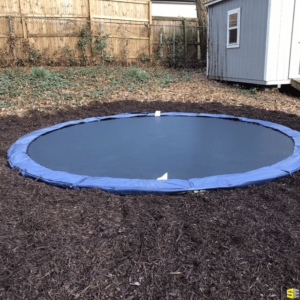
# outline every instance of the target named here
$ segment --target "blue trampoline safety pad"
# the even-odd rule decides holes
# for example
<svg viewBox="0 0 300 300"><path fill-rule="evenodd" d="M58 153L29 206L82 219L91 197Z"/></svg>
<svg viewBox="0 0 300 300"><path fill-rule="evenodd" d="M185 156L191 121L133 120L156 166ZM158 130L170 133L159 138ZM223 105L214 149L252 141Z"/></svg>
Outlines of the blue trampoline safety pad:
<svg viewBox="0 0 300 300"><path fill-rule="evenodd" d="M174 113L162 113L160 117L155 117L153 113L130 113L101 117L96 117L62 123L35 131L20 138L9 148L7 155L10 166L19 170L23 176L34 178L52 185L68 188L98 188L116 194L174 193L207 189L242 187L264 184L292 173L300 169L300 133L282 125L265 121L225 115L186 113ZM156 180L166 172L170 173L168 180Z"/></svg>

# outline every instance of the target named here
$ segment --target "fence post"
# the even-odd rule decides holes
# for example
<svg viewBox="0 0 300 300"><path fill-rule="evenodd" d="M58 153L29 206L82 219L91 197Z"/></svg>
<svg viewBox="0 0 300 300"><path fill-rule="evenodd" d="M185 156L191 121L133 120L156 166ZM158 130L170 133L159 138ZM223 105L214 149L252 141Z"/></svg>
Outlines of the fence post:
<svg viewBox="0 0 300 300"><path fill-rule="evenodd" d="M176 28L174 24L173 31L173 61L175 64L175 37L176 39L175 32Z"/></svg>
<svg viewBox="0 0 300 300"><path fill-rule="evenodd" d="M200 42L200 28L198 27L196 27L197 33L197 58L200 62L201 57Z"/></svg>
<svg viewBox="0 0 300 300"><path fill-rule="evenodd" d="M23 15L22 9L21 0L19 0L18 3L20 12L22 27L23 35L23 39L27 39L26 21L26 18L23 18L24 13Z"/></svg>
<svg viewBox="0 0 300 300"><path fill-rule="evenodd" d="M93 23L92 24L93 18L93 10L91 0L88 0L88 4L89 16L90 26L89 26L90 28L91 33L93 29L92 27Z"/></svg>
<svg viewBox="0 0 300 300"><path fill-rule="evenodd" d="M163 57L163 48L162 37L162 33L160 29L160 43L159 47L160 51L160 59L164 58Z"/></svg>
<svg viewBox="0 0 300 300"><path fill-rule="evenodd" d="M187 38L187 32L186 21L184 18L183 23L184 39L184 54L185 66L187 63L187 45L188 47Z"/></svg>
<svg viewBox="0 0 300 300"><path fill-rule="evenodd" d="M103 21L100 21L100 35L102 38L103 32ZM101 52L102 64L104 64L104 49L102 49Z"/></svg>
<svg viewBox="0 0 300 300"><path fill-rule="evenodd" d="M10 47L12 50L13 55L15 63L17 60L16 52L15 41L15 36L13 32L13 29L12 20L11 16L8 17L8 21L10 36Z"/></svg>
<svg viewBox="0 0 300 300"><path fill-rule="evenodd" d="M152 60L152 52L153 44L152 46L153 42L152 21L152 1L149 1L149 29L148 28L149 32L149 56L151 62Z"/></svg>
<svg viewBox="0 0 300 300"><path fill-rule="evenodd" d="M26 18L21 17L22 26L23 36L24 39L27 39L27 35L26 24Z"/></svg>

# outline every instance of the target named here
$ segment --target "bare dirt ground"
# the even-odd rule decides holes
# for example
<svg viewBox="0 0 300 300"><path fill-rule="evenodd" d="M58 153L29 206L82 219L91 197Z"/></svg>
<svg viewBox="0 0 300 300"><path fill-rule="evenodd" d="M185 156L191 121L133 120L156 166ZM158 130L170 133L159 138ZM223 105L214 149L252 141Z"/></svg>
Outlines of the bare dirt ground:
<svg viewBox="0 0 300 300"><path fill-rule="evenodd" d="M58 102L47 106L43 101L27 106L2 108L0 119L0 299L125 299L129 300L198 299L250 299L286 299L286 289L300 288L300 197L300 172L261 186L251 186L241 189L213 190L202 193L189 193L173 195L117 196L95 189L68 190L52 186L21 176L17 170L10 170L6 160L6 153L11 144L19 137L34 130L69 120L131 112L160 110L166 112L172 111L217 113L248 117L276 122L300 131L299 96L284 95L277 91L269 92L242 89L207 80L203 73L191 73L188 81L172 82L169 87L153 86L159 90L143 94L143 90L130 91L126 88L117 95L80 104Z"/></svg>

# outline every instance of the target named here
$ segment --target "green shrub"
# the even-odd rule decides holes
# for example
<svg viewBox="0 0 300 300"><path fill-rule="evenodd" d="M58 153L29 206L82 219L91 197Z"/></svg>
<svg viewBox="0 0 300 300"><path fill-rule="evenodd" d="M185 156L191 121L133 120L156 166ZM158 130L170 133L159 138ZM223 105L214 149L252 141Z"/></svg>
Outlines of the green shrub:
<svg viewBox="0 0 300 300"><path fill-rule="evenodd" d="M148 77L148 75L147 71L143 70L139 70L136 68L129 68L127 72L127 76L134 81L146 81Z"/></svg>
<svg viewBox="0 0 300 300"><path fill-rule="evenodd" d="M50 75L50 71L46 69L44 69L37 67L33 67L31 70L32 76L36 78L43 79L47 79Z"/></svg>
<svg viewBox="0 0 300 300"><path fill-rule="evenodd" d="M146 81L148 76L148 75L147 71L143 70L141 70L139 71L137 76L140 81Z"/></svg>
<svg viewBox="0 0 300 300"><path fill-rule="evenodd" d="M135 79L137 76L139 70L136 68L129 68L127 72L128 77L133 78L131 79Z"/></svg>

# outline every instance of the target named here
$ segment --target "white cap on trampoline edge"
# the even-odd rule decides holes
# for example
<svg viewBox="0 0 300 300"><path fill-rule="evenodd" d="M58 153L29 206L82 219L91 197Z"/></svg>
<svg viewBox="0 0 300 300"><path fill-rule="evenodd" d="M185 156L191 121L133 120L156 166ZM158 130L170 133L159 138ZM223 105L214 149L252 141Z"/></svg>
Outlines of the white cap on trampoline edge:
<svg viewBox="0 0 300 300"><path fill-rule="evenodd" d="M155 113L155 117L160 117L161 113L161 111L156 111Z"/></svg>
<svg viewBox="0 0 300 300"><path fill-rule="evenodd" d="M168 178L168 172L166 173L161 177L157 178L157 180L167 180Z"/></svg>

